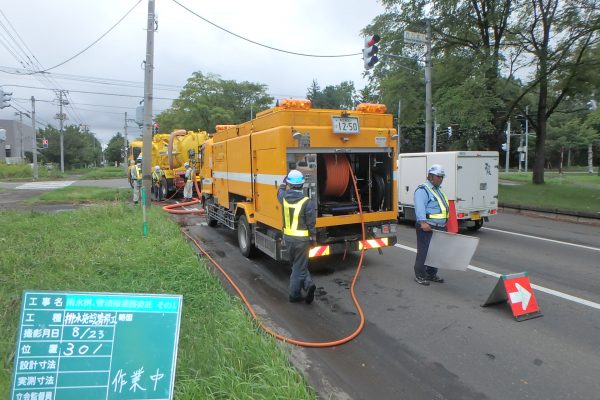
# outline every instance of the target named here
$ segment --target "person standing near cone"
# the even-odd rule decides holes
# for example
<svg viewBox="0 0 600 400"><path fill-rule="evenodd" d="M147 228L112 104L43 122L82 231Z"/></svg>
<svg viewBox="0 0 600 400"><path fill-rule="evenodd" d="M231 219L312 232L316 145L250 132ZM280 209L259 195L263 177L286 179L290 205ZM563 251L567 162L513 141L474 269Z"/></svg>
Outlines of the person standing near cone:
<svg viewBox="0 0 600 400"><path fill-rule="evenodd" d="M441 188L441 184L444 178L445 174L443 167L438 164L434 164L428 170L427 181L416 188L414 195L414 199L416 219L417 253L414 266L415 276L415 281L419 284L427 286L432 282L443 283L445 280L438 276L436 268L425 265L433 230L446 230L448 215L449 203L446 195Z"/></svg>

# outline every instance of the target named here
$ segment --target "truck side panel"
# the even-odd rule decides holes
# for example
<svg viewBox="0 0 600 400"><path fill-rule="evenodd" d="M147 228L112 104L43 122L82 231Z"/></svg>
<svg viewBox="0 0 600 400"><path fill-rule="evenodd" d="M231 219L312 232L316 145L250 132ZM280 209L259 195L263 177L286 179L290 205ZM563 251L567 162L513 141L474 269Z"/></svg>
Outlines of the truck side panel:
<svg viewBox="0 0 600 400"><path fill-rule="evenodd" d="M414 206L414 192L419 185L425 181L427 173L426 172L426 166L427 160L425 156L415 156L411 157L401 157L399 160L398 199L400 204Z"/></svg>
<svg viewBox="0 0 600 400"><path fill-rule="evenodd" d="M497 207L498 183L498 159L491 157L459 157L458 161L457 180L461 182L471 182L471 184L461 186L457 188L457 209L463 211L483 210Z"/></svg>
<svg viewBox="0 0 600 400"><path fill-rule="evenodd" d="M226 150L228 162L227 164L228 188L229 194L233 194L241 196L246 199L252 199L251 168L250 135L232 138L227 141L227 146Z"/></svg>
<svg viewBox="0 0 600 400"><path fill-rule="evenodd" d="M227 161L226 157L227 151L227 144L226 140L221 142L215 142L213 146L213 157L214 162L213 175L214 180L213 187L214 195L217 199L217 204L229 208L229 198L227 172Z"/></svg>

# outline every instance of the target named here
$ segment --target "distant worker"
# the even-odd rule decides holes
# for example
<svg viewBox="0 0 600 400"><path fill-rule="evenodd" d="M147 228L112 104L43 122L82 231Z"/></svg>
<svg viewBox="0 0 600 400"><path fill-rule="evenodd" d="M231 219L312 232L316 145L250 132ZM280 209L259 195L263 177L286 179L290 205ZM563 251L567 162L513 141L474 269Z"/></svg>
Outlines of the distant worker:
<svg viewBox="0 0 600 400"><path fill-rule="evenodd" d="M192 199L193 185L193 171L191 167L190 166L189 162L185 162L184 166L186 169L184 176L184 182L185 182L183 195L184 199L184 201L191 201Z"/></svg>
<svg viewBox="0 0 600 400"><path fill-rule="evenodd" d="M163 194L162 185L162 179L165 175L160 166L156 165L152 174L153 190L155 200L160 201L164 200L163 199L162 192Z"/></svg>
<svg viewBox="0 0 600 400"><path fill-rule="evenodd" d="M316 242L316 212L314 204L302 191L305 180L303 174L297 170L291 170L280 186L277 195L278 201L283 205L283 237L292 267L289 285L289 302L298 302L302 300L302 290L306 291L305 303L309 304L313 303L316 287L308 270L308 254L312 243Z"/></svg>
<svg viewBox="0 0 600 400"><path fill-rule="evenodd" d="M432 282L443 283L445 280L437 275L438 269L425 265L431 239L433 235L432 230L445 230L448 216L448 199L441 188L441 184L444 178L445 174L443 167L438 164L434 164L429 168L426 182L418 186L414 194L414 199L416 219L417 253L414 266L415 276L415 281L419 284L428 286Z"/></svg>
<svg viewBox="0 0 600 400"><path fill-rule="evenodd" d="M137 162L138 163L131 168L131 179L133 183L133 200L134 204L137 204L140 198L140 192L142 185L142 158L138 156Z"/></svg>
<svg viewBox="0 0 600 400"><path fill-rule="evenodd" d="M128 171L127 176L128 174L128 182L133 188L132 171L133 167L134 169L135 163L135 159L134 161L133 159L129 161Z"/></svg>

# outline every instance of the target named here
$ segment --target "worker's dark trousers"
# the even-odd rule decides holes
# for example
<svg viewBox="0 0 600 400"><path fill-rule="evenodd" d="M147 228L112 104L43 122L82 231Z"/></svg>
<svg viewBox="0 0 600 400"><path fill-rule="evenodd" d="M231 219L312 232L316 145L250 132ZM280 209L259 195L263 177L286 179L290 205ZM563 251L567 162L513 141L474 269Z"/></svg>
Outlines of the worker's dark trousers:
<svg viewBox="0 0 600 400"><path fill-rule="evenodd" d="M433 234L432 232L426 232L422 230L419 223L416 224L417 248L417 254L414 266L415 276L423 278L431 277L437 274L438 269L433 267L427 266L425 265L425 261L428 253L429 247L430 242ZM446 228L432 226L432 229L444 231Z"/></svg>
<svg viewBox="0 0 600 400"><path fill-rule="evenodd" d="M308 268L308 254L310 247L310 242L306 240L300 240L295 238L291 238L286 235L285 240L286 247L289 253L290 261L292 265L292 270L289 285L289 294L290 298L297 299L302 296L302 289L307 290L313 283Z"/></svg>

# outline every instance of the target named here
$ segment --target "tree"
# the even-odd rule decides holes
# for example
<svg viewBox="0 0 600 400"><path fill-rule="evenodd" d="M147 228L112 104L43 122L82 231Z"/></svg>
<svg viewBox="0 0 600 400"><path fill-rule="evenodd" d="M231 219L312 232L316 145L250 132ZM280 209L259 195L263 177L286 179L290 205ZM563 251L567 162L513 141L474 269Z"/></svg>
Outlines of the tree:
<svg viewBox="0 0 600 400"><path fill-rule="evenodd" d="M187 82L180 94L178 99L174 101L172 106L157 116L157 120L163 132L169 132L175 129L196 130L204 130L213 133L216 124L237 124L247 121L258 112L267 108L272 104L273 100L266 92L266 85L248 82L238 82L231 80L223 80L217 75L212 74L204 75L200 72L194 72Z"/></svg>
<svg viewBox="0 0 600 400"><path fill-rule="evenodd" d="M356 90L352 81L346 81L342 82L338 85L328 85L321 91L317 81L313 80L312 85L308 88L306 96L311 101L314 108L327 109L353 109L357 103Z"/></svg>
<svg viewBox="0 0 600 400"><path fill-rule="evenodd" d="M63 133L63 148L64 164L66 169L78 167L84 167L97 162L101 153L101 145L95 137L93 133L86 130L82 130L82 127L75 125L69 125L64 128ZM40 131L40 135L48 139L49 143L49 147L40 151L48 162L60 164L60 132L52 126L49 126Z"/></svg>
<svg viewBox="0 0 600 400"><path fill-rule="evenodd" d="M110 163L118 162L122 162L124 159L124 148L125 144L124 135L123 137L119 131L117 134L111 138L104 152L105 159Z"/></svg>
<svg viewBox="0 0 600 400"><path fill-rule="evenodd" d="M600 11L596 0L578 1L538 0L520 2L517 14L517 23L512 34L516 42L515 53L520 55L514 59L522 66L535 67L535 72L532 78L523 89L521 95L515 99L513 104L517 104L523 96L531 92L536 92L537 112L532 123L537 135L533 173L533 184L544 184L545 145L547 132L547 121L565 99L574 94L578 75L584 71L586 56L598 39L596 34L600 27Z"/></svg>

